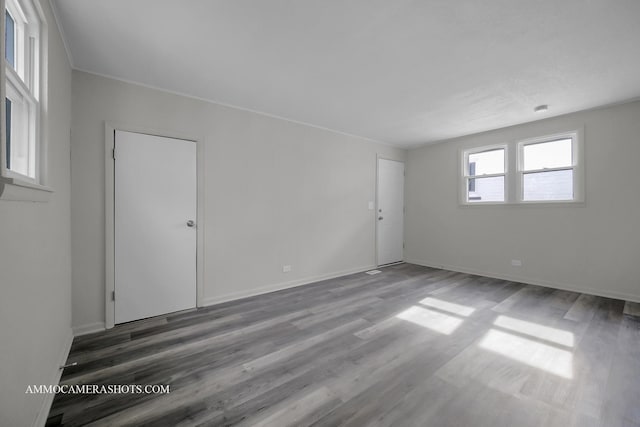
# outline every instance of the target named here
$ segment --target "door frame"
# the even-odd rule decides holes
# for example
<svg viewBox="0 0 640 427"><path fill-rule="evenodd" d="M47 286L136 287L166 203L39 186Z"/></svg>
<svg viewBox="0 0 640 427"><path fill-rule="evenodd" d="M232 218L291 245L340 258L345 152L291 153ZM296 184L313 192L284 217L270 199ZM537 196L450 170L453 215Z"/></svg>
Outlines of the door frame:
<svg viewBox="0 0 640 427"><path fill-rule="evenodd" d="M380 266L378 257L379 239L378 227L379 227L378 215L379 205L379 160L386 160L398 162L403 164L404 168L403 194L403 201L405 202L405 206L403 206L403 255L402 260L397 263L404 262L404 248L406 221L406 208L405 210L406 202L406 161L395 158L383 156L377 153L376 160L375 192L375 214L374 218L375 224L375 263L376 267ZM388 266L392 264L384 264Z"/></svg>
<svg viewBox="0 0 640 427"><path fill-rule="evenodd" d="M115 130L184 140L196 143L196 186L197 202L196 215L196 307L202 307L204 298L204 233L205 229L204 192L204 163L205 147L203 138L198 138L169 130L148 128L134 125L105 121L105 242L105 329L114 328L115 322L115 302L111 297L115 289L115 180L115 162L113 158L113 151L115 143Z"/></svg>

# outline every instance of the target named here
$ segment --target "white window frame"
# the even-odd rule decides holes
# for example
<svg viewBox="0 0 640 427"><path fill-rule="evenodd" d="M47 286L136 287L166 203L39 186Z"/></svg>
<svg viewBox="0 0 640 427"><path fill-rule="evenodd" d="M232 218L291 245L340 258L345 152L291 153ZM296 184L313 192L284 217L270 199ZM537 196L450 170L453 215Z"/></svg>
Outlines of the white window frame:
<svg viewBox="0 0 640 427"><path fill-rule="evenodd" d="M5 176L21 180L32 183L38 183L40 176L39 166L40 162L38 138L39 122L39 104L35 97L13 69L7 68L6 88L6 96L13 99L15 104L17 98L25 106L27 115L23 131L26 136L27 140L25 141L28 159L28 169L33 172L33 176L26 175L11 169L6 169L6 160L3 166L5 169ZM6 145L3 150L6 156Z"/></svg>
<svg viewBox="0 0 640 427"><path fill-rule="evenodd" d="M582 156L583 147L581 138L578 130L576 130L521 140L517 142L517 151L518 155L517 162L518 181L517 190L517 202L525 204L556 203L578 203L584 200L583 182L584 178ZM524 200L524 176L527 174L557 171L563 170L572 170L573 186L573 198L560 200ZM561 139L571 139L572 153L572 162L571 166L537 169L539 170L524 170L524 148L529 145L539 144L556 141Z"/></svg>
<svg viewBox="0 0 640 427"><path fill-rule="evenodd" d="M460 192L460 203L467 205L505 204L507 200L509 191L509 182L508 178L509 166L509 148L508 144L495 144L497 145L492 145L470 148L462 151L462 165L461 163L462 176ZM470 179L477 178L484 178L499 177L504 176L504 201L470 201L468 198L468 184ZM476 175L469 175L469 155L498 150L503 148L504 152L504 173Z"/></svg>
<svg viewBox="0 0 640 427"><path fill-rule="evenodd" d="M541 136L528 137L515 139L501 144L485 145L473 145L461 148L459 152L459 206L511 205L534 205L538 206L545 205L583 205L585 201L585 190L584 129L580 127L572 130L548 133ZM470 154L494 150L500 148L505 148L505 202L495 201L468 201L468 195L468 159ZM573 200L524 200L523 192L524 174L529 173L573 169ZM572 165L568 167L550 168L537 171L524 171L524 147L528 145L553 141L570 137L572 141ZM474 177L484 177L499 176L503 174L493 174L489 175L477 175Z"/></svg>
<svg viewBox="0 0 640 427"><path fill-rule="evenodd" d="M0 36L3 78L0 82L2 131L0 147L0 199L7 200L47 201L50 195L38 193L51 193L52 189L44 185L46 180L44 172L46 168L45 153L46 149L41 128L41 118L44 107L41 102L43 89L46 85L47 72L44 59L46 50L46 23L42 9L36 0L6 0L1 2L3 15ZM18 98L26 113L23 135L27 139L20 142L27 151L28 173L24 174L6 167L6 134L5 97L13 98L15 103ZM4 52L5 22L4 13L6 9L15 21L15 36L14 57L15 69L6 61ZM12 139L12 150L19 145Z"/></svg>

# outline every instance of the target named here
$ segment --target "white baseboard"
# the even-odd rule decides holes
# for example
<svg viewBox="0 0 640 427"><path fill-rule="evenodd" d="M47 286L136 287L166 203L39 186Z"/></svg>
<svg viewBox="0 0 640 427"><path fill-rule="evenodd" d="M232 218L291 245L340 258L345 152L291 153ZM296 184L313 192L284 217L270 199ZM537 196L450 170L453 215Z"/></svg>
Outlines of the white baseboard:
<svg viewBox="0 0 640 427"><path fill-rule="evenodd" d="M322 275L310 277L293 281L269 285L245 291L238 292L218 297L205 298L203 301L203 306L209 306L222 303L268 293L295 287L305 285L316 282L335 278L347 275L367 271L376 268L374 265L370 265L353 269Z"/></svg>
<svg viewBox="0 0 640 427"><path fill-rule="evenodd" d="M89 324L74 326L73 329L73 336L75 337L105 330L105 322L97 322Z"/></svg>
<svg viewBox="0 0 640 427"><path fill-rule="evenodd" d="M633 302L640 302L640 295L629 294L622 292L597 289L586 287L580 287L573 285L547 281L534 278L506 275L493 273L471 268L466 268L457 266L440 264L421 260L409 259L404 262L433 268L437 268L447 270L493 278L528 284L541 286L550 288L587 294L609 298L623 300Z"/></svg>
<svg viewBox="0 0 640 427"><path fill-rule="evenodd" d="M70 351L74 336L70 328L65 339L59 356L57 360L58 362L52 375L51 381L46 384L59 384L62 373L62 369L58 368L65 364ZM55 395L52 393L50 394L44 394L44 398L40 409L33 425L36 427L40 427L45 426Z"/></svg>

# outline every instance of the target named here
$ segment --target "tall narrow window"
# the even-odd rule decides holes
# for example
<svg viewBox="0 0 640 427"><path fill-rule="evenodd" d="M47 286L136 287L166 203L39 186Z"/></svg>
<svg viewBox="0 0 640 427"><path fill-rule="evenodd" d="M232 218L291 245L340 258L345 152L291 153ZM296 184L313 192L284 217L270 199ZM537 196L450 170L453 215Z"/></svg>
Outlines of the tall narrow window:
<svg viewBox="0 0 640 427"><path fill-rule="evenodd" d="M3 167L3 176L38 183L40 179L38 171L39 153L40 69L40 33L41 21L35 6L33 0L6 0L4 42L5 50L6 96L5 102L6 114L4 118L6 133L6 144L3 148L5 160Z"/></svg>
<svg viewBox="0 0 640 427"><path fill-rule="evenodd" d="M574 157L574 135L568 135L548 140L520 143L520 159L522 179L522 201L569 201L574 200L574 170L575 166Z"/></svg>
<svg viewBox="0 0 640 427"><path fill-rule="evenodd" d="M469 151L465 152L465 158L464 162L465 176L466 201L471 203L492 202L505 202L505 147L489 148L478 151Z"/></svg>

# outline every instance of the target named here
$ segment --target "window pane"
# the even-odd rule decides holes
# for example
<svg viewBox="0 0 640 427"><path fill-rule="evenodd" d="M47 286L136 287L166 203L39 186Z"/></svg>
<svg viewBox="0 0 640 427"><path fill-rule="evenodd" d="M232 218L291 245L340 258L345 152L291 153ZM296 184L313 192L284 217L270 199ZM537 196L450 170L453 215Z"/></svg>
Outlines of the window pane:
<svg viewBox="0 0 640 427"><path fill-rule="evenodd" d="M528 201L553 200L573 200L574 196L573 191L573 170L562 170L560 171L540 172L524 174L523 187L523 200Z"/></svg>
<svg viewBox="0 0 640 427"><path fill-rule="evenodd" d="M7 11L5 11L5 57L9 64L15 69L15 21Z"/></svg>
<svg viewBox="0 0 640 427"><path fill-rule="evenodd" d="M29 141L29 106L25 103L24 99L11 93L13 91L9 85L7 85L9 102L5 105L11 107L7 109L7 151L8 167L13 171L23 175L33 177L33 172Z"/></svg>
<svg viewBox="0 0 640 427"><path fill-rule="evenodd" d="M524 153L524 170L535 170L547 168L551 168L572 166L572 138L565 138L557 140L541 143L528 144L523 147Z"/></svg>
<svg viewBox="0 0 640 427"><path fill-rule="evenodd" d="M11 156L11 109L12 105L11 101L7 98L5 98L6 114L5 118L6 130L6 168L9 169L11 168L11 160L10 162Z"/></svg>
<svg viewBox="0 0 640 427"><path fill-rule="evenodd" d="M504 183L504 176L497 176L499 177L476 178L468 178L468 202L482 202L493 201L500 202L504 201L505 188Z"/></svg>
<svg viewBox="0 0 640 427"><path fill-rule="evenodd" d="M468 168L467 172L469 176L488 174L493 174L504 173L505 169L504 164L504 149L497 149L493 150L470 154L468 156Z"/></svg>

